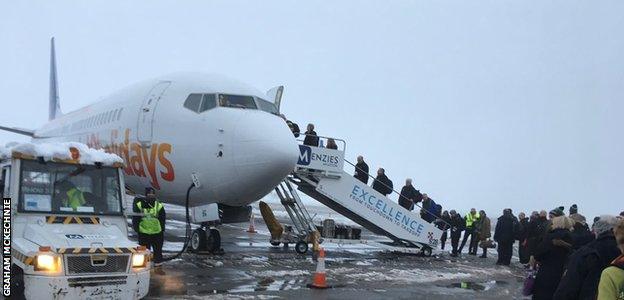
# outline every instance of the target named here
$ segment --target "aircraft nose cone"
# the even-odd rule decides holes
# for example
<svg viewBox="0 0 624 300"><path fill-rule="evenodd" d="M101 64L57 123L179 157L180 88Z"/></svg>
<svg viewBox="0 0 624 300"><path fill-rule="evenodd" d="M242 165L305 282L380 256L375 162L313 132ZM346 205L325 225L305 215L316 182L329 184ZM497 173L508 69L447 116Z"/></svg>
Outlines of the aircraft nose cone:
<svg viewBox="0 0 624 300"><path fill-rule="evenodd" d="M293 171L298 157L298 146L296 140L286 124L281 118L270 114L258 112L250 112L243 120L239 121L234 131L233 139L236 141L237 149L234 149L234 166L238 173L237 188L235 192L240 199L241 203L259 199L269 192L287 175Z"/></svg>

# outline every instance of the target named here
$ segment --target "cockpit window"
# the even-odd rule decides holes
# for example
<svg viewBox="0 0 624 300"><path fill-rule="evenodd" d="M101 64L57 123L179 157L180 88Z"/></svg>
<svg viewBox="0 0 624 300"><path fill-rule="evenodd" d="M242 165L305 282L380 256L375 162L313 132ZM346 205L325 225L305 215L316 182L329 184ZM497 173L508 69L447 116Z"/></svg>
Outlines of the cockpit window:
<svg viewBox="0 0 624 300"><path fill-rule="evenodd" d="M219 94L219 106L224 107L244 108L249 109L257 109L257 107L253 97L251 96L230 95L224 94Z"/></svg>
<svg viewBox="0 0 624 300"><path fill-rule="evenodd" d="M211 109L216 107L216 95L214 94L204 94L203 96L203 100L200 109L200 113Z"/></svg>
<svg viewBox="0 0 624 300"><path fill-rule="evenodd" d="M276 105L266 100L259 98L257 98L258 102L258 104L261 110L274 114L279 114Z"/></svg>
<svg viewBox="0 0 624 300"><path fill-rule="evenodd" d="M202 98L202 94L190 94L184 103L184 107L195 112L199 112L199 108L201 103Z"/></svg>

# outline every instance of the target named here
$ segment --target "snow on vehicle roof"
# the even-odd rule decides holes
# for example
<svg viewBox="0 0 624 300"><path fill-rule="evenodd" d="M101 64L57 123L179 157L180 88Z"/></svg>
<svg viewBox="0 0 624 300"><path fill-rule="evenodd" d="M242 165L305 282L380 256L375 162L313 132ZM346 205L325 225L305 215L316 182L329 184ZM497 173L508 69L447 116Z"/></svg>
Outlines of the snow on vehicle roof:
<svg viewBox="0 0 624 300"><path fill-rule="evenodd" d="M80 155L77 161L81 164L92 165L96 163L100 163L104 165L111 166L115 164L123 164L122 158L117 155L108 153L100 149L91 148L84 144L75 142L55 143L9 143L5 146L0 146L0 158L5 159L11 157L16 153L38 157L43 157L47 160L72 160L72 154L70 148L76 148Z"/></svg>

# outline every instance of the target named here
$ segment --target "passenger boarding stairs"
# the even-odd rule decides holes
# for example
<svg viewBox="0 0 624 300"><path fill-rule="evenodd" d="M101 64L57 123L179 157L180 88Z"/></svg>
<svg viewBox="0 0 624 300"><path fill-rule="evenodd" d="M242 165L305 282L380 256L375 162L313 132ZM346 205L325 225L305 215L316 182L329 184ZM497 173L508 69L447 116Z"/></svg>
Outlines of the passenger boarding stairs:
<svg viewBox="0 0 624 300"><path fill-rule="evenodd" d="M312 232L317 231L313 221L292 184L287 180L283 180L275 189L275 190L291 220L292 220L296 230L300 238L308 237Z"/></svg>
<svg viewBox="0 0 624 300"><path fill-rule="evenodd" d="M344 146L341 150L299 145L300 155L295 171L292 175L286 178L276 189L283 204L287 200L285 206L293 222L301 234L315 229L314 225L292 185L296 185L298 190L374 233L391 238L396 246L423 248L436 248L442 233L441 230L421 218L419 212L406 210L395 201L389 199L344 171ZM284 191L291 193L292 203L284 196Z"/></svg>

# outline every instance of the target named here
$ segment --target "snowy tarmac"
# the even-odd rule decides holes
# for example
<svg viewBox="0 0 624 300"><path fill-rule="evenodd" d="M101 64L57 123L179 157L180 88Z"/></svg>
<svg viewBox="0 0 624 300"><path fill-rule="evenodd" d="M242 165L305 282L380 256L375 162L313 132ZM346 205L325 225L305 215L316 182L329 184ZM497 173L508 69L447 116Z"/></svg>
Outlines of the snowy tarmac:
<svg viewBox="0 0 624 300"><path fill-rule="evenodd" d="M305 286L311 282L316 266L310 255L298 255L292 247L272 247L268 242L269 234L259 214L259 210L255 209L257 234L250 234L245 232L249 224L228 224L220 226L225 255L198 255L186 253L181 258L165 263L161 268L164 274L153 273L147 299L294 299L421 299L520 299L524 273L515 256L510 267L495 266L496 252L490 249L487 260L465 254L458 258L450 257L447 252L437 251L434 256L429 258L410 255L387 253L367 245L349 245L325 244L327 279L329 284L335 287L325 290L311 290ZM167 256L180 249L184 240L184 212L182 208L167 205L168 218L165 248ZM317 223L329 216L341 223L349 222L325 207L306 206ZM278 218L284 223L289 224L284 218L287 214L277 205L272 205ZM367 231L363 231L363 238L383 240Z"/></svg>

